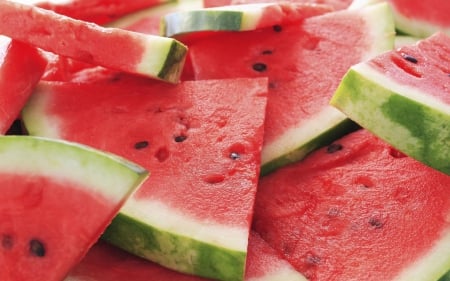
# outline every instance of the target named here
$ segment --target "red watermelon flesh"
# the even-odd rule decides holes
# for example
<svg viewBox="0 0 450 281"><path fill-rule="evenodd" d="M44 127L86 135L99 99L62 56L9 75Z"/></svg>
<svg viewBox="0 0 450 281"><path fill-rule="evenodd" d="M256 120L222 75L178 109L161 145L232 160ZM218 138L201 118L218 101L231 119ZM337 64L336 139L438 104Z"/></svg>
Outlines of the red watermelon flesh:
<svg viewBox="0 0 450 281"><path fill-rule="evenodd" d="M115 0L71 0L62 2L35 0L37 6L80 20L92 22L99 24L105 24L124 15L144 8L153 7L161 4L167 2L167 0L135 0L131 1ZM30 3L30 1L26 1L25 3Z"/></svg>
<svg viewBox="0 0 450 281"><path fill-rule="evenodd" d="M174 268L196 274L220 278L220 274L243 274L246 248L259 172L260 154L262 143L264 114L267 96L267 78L193 81L188 81L175 85L129 76L121 76L95 83L42 83L21 115L30 134L62 138L82 143L126 157L152 170L152 175L128 202L123 215L107 229L107 239L129 250L170 267L187 264L187 268ZM147 239L153 231L159 235L194 240L190 253L198 252L198 258L209 258L192 264L193 256L183 257L175 251L164 253L166 244L162 244L156 249L148 249L135 239ZM122 223L136 224L142 233L136 233L136 228L122 227ZM224 260L221 251L225 251L230 258ZM180 245L176 250L184 250L185 245ZM178 262L174 266L172 258ZM219 228L223 233L217 234Z"/></svg>
<svg viewBox="0 0 450 281"><path fill-rule="evenodd" d="M450 229L449 221L450 205L450 177L400 153L364 129L344 137L329 146L315 152L301 162L283 168L261 180L258 189L254 219L254 228L260 235L298 270L311 280L436 280L449 269Z"/></svg>
<svg viewBox="0 0 450 281"><path fill-rule="evenodd" d="M0 182L2 203L0 207L0 280L29 281L60 281L65 277L71 268L81 260L91 246L95 243L129 196L147 176L147 172L141 168L115 156L105 154L77 144L26 136L2 136L0 140Z"/></svg>
<svg viewBox="0 0 450 281"><path fill-rule="evenodd" d="M5 134L8 129L18 117L29 96L31 95L35 85L38 83L43 74L47 63L45 59L36 48L20 42L16 41L4 36L0 36L0 134Z"/></svg>
<svg viewBox="0 0 450 281"><path fill-rule="evenodd" d="M184 63L186 48L176 40L163 37L132 32L116 28L105 28L94 24L72 19L41 8L9 1L0 1L0 33L59 55L65 56L88 63L168 81L169 82L177 82Z"/></svg>
<svg viewBox="0 0 450 281"><path fill-rule="evenodd" d="M299 24L286 25L246 32L223 32L200 39L185 42L189 47L189 60L195 79L202 79L240 77L269 77L269 96L266 114L264 142L262 157L264 173L278 167L277 160L284 157L289 162L297 160L314 147L309 141L324 133L328 122L333 123L346 118L334 112L328 112L325 117L317 117L330 108L328 104L342 77L350 66L384 50L392 48L389 38L395 33L385 6L375 5L367 9L338 11L305 19ZM314 118L321 119L320 124L310 125ZM340 132L335 132L332 137L338 137ZM295 137L285 137L289 134L296 134ZM371 22L376 19L378 23ZM281 143L281 138L286 139Z"/></svg>
<svg viewBox="0 0 450 281"><path fill-rule="evenodd" d="M85 257L71 272L65 281L122 281L127 279L135 281L148 281L150 277L154 280L161 281L190 281L213 280L190 275L183 274L163 267L125 252L103 241L99 241L96 245L93 246ZM302 281L307 281L302 275L294 270L291 265L284 260L255 232L250 232L248 251L246 266L245 280L252 281L277 280Z"/></svg>

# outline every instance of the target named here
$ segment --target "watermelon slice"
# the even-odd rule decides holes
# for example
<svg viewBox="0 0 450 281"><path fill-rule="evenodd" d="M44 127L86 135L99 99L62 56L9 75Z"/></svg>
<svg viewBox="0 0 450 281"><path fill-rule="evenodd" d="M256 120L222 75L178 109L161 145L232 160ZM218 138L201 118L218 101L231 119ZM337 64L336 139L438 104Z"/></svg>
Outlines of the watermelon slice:
<svg viewBox="0 0 450 281"><path fill-rule="evenodd" d="M297 161L316 148L326 144L343 134L355 128L354 124L343 114L328 104L342 77L350 66L384 51L392 49L395 31L388 4L376 4L361 9L343 10L309 18L297 24L285 25L245 32L223 32L196 40L187 40L194 79L202 79L240 77L269 77L270 85L265 126L264 146L262 153L262 174L266 174L285 164Z"/></svg>
<svg viewBox="0 0 450 281"><path fill-rule="evenodd" d="M92 22L99 24L105 24L124 15L144 8L153 7L169 1L171 0L135 0L126 2L122 0L66 0L62 1L58 0L14 0L17 2L28 4L32 4L76 19Z"/></svg>
<svg viewBox="0 0 450 281"><path fill-rule="evenodd" d="M450 227L448 218L450 214L450 177L406 156L365 130L359 130L310 155L301 162L285 167L261 179L258 189L254 218L254 229L287 260L311 281L322 280L436 280L450 268Z"/></svg>
<svg viewBox="0 0 450 281"><path fill-rule="evenodd" d="M340 109L352 119L388 142L404 153L428 165L450 175L450 166L448 162L450 155L450 130L448 126L450 119L450 101L449 97L450 89L450 38L442 33L438 33L414 45L407 45L403 47L381 55L367 62L358 64L352 67L346 75L330 103Z"/></svg>
<svg viewBox="0 0 450 281"><path fill-rule="evenodd" d="M0 134L5 134L8 129L19 115L28 98L32 93L34 86L38 83L44 72L47 63L44 57L40 54L38 50L26 44L16 41L4 36L0 36Z"/></svg>
<svg viewBox="0 0 450 281"><path fill-rule="evenodd" d="M209 8L195 9L170 13L163 17L162 28L163 35L170 37L176 37L188 33L204 31L214 32L215 31L243 31L252 30L300 21L306 18L332 11L329 7L325 6L304 4L276 3L257 3L259 4L235 5Z"/></svg>
<svg viewBox="0 0 450 281"><path fill-rule="evenodd" d="M303 4L307 3L311 4L328 5L335 10L339 10L348 8L352 2L352 0L273 0L269 1L265 0L204 0L204 7L213 7L231 5L241 4L260 3L265 3L269 2L274 3L284 3L288 2L295 3L303 3Z"/></svg>
<svg viewBox="0 0 450 281"><path fill-rule="evenodd" d="M60 141L28 136L1 136L0 141L0 182L3 203L0 208L0 280L14 280L61 281L73 266L78 263L98 238L117 213L125 201L147 176L147 171L140 167L113 155L106 154L81 145Z"/></svg>
<svg viewBox="0 0 450 281"><path fill-rule="evenodd" d="M388 0L392 7L396 24L396 28L400 31L404 33L418 37L426 37L430 36L438 31L440 31L450 35L450 1L434 0L429 0L425 1L419 0Z"/></svg>
<svg viewBox="0 0 450 281"><path fill-rule="evenodd" d="M105 28L94 24L72 19L41 8L9 1L0 1L0 33L57 54L69 57L89 63L103 66L123 71L142 75L174 83L179 81L179 77L183 66L187 47L174 39L111 28Z"/></svg>
<svg viewBox="0 0 450 281"><path fill-rule="evenodd" d="M122 248L173 269L206 277L227 280L243 280L248 238L259 171L267 91L267 78L249 78L182 82L176 85L130 76L120 76L91 83L41 83L22 113L26 128L30 134L48 136L75 141L124 156L152 171L152 176L127 203L104 234L103 238Z"/></svg>
<svg viewBox="0 0 450 281"><path fill-rule="evenodd" d="M81 263L73 269L65 281L121 281L125 280L142 281L148 281L151 275L152 280L163 281L193 281L212 280L191 275L187 275L170 270L148 261L129 254L100 240L88 253ZM246 266L245 281L273 281L277 280L298 281L306 281L305 277L293 269L291 265L284 260L255 232L251 232L249 240L248 253Z"/></svg>

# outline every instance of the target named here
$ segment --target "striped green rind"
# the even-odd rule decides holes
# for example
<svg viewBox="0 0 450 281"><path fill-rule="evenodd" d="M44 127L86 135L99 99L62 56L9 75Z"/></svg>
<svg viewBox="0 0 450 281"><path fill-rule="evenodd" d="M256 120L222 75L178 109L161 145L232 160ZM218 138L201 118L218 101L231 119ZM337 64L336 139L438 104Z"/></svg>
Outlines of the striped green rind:
<svg viewBox="0 0 450 281"><path fill-rule="evenodd" d="M169 51L159 73L158 74L158 78L165 81L174 82L179 82L180 77L183 70L188 49L185 45L178 41L173 41L170 46Z"/></svg>
<svg viewBox="0 0 450 281"><path fill-rule="evenodd" d="M356 122L386 141L404 153L438 170L450 175L450 127L450 106L443 103L429 95L425 94L414 88L399 84L383 73L377 71L366 64L363 63L353 66L345 76L330 103Z"/></svg>
<svg viewBox="0 0 450 281"><path fill-rule="evenodd" d="M61 180L76 183L81 187L88 187L93 191L98 192L108 198L118 202L131 195L134 190L147 178L149 172L141 167L118 156L111 154L102 152L84 145L60 140L31 136L0 136L0 171L6 173L29 175L38 175L47 177L57 180Z"/></svg>
<svg viewBox="0 0 450 281"><path fill-rule="evenodd" d="M121 212L114 219L101 238L127 251L180 272L208 278L213 278L218 280L233 281L243 280L247 251L240 251L222 247L218 245L199 240L188 236L180 235L180 231L171 231L153 226L146 222L142 221L137 217L126 214L126 212ZM132 244L133 249L129 249ZM216 235L220 236L220 232Z"/></svg>

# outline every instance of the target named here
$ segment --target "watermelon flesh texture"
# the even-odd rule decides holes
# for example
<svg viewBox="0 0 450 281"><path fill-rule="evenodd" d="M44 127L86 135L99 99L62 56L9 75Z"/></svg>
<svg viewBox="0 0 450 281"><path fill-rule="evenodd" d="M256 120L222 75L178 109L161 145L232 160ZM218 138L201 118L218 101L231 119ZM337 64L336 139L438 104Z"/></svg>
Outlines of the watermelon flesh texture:
<svg viewBox="0 0 450 281"><path fill-rule="evenodd" d="M186 52L186 47L175 40L169 38L126 31L121 29L105 28L98 25L77 20L51 12L41 8L9 1L0 1L0 8L0 33L17 40L22 41L59 55L65 56L88 63L170 82L178 82L184 63Z"/></svg>
<svg viewBox="0 0 450 281"><path fill-rule="evenodd" d="M61 138L83 143L124 156L152 170L152 176L127 203L105 233L104 238L122 248L173 269L206 277L228 280L238 280L243 278L248 237L259 170L267 89L267 78L196 81L188 81L175 85L125 75L91 83L42 83L22 113L26 129L30 134Z"/></svg>
<svg viewBox="0 0 450 281"><path fill-rule="evenodd" d="M127 279L135 281L147 281L151 275L152 280L165 281L190 281L213 280L180 273L163 267L125 252L103 241L99 241L88 253L84 259L74 268L64 281L122 281ZM306 279L298 272L293 269L291 265L284 260L256 233L252 231L249 238L249 242L245 276L245 281L266 281L275 280L306 281Z"/></svg>
<svg viewBox="0 0 450 281"><path fill-rule="evenodd" d="M197 40L185 41L189 48L189 60L192 70L194 79L202 79L240 77L269 77L269 95L266 113L264 144L262 155L262 173L266 174L285 164L297 161L316 148L326 144L343 134L354 129L354 124L328 104L342 77L350 66L382 51L392 49L394 30L392 18L388 6L383 3L358 10L345 10L308 18L298 24L278 26L275 30L270 28L246 32L223 32Z"/></svg>
<svg viewBox="0 0 450 281"><path fill-rule="evenodd" d="M448 126L450 119L449 77L450 69L450 37L442 33L438 33L413 45L406 45L398 49L383 54L351 68L333 97L331 103L360 125L366 128L404 153L428 165L450 175L450 168L447 161L450 156L448 148L450 137Z"/></svg>
<svg viewBox="0 0 450 281"><path fill-rule="evenodd" d="M36 48L20 42L11 39L5 36L0 36L0 134L4 134L18 117L29 96L32 94L34 86L38 83L44 72L47 63L45 59Z"/></svg>
<svg viewBox="0 0 450 281"><path fill-rule="evenodd" d="M146 8L158 6L170 0L137 0L126 2L122 0L74 0L59 2L51 1L35 0L31 1L27 0L20 0L16 2L22 2L28 4L34 4L39 7L80 20L92 22L98 24L105 24L110 22L127 14Z"/></svg>
<svg viewBox="0 0 450 281"><path fill-rule="evenodd" d="M285 2L300 3L307 3L323 5L327 5L331 6L335 10L339 10L348 8L352 2L352 0L273 0L269 2L277 3L282 2L287 3ZM266 3L269 1L261 0L204 0L204 7L213 7L231 5L239 4L260 3Z"/></svg>
<svg viewBox="0 0 450 281"><path fill-rule="evenodd" d="M429 1L411 0L389 0L389 2L392 6L396 22L396 26L401 32L418 37L425 38L439 31L443 32L450 35L450 17L448 16L450 13L450 1L445 1L433 0Z"/></svg>
<svg viewBox="0 0 450 281"><path fill-rule="evenodd" d="M448 219L450 208L450 177L430 168L398 151L365 130L359 130L322 149L316 151L301 162L285 167L262 179L259 184L254 217L254 229L287 260L310 280L436 280L450 268L450 230Z"/></svg>
<svg viewBox="0 0 450 281"><path fill-rule="evenodd" d="M0 141L0 179L3 203L0 208L0 261L0 280L13 280L17 281L36 280L61 281L73 266L79 262L89 249L99 238L101 234L117 213L125 201L147 176L147 171L123 159L75 144L26 136L1 136ZM110 177L106 181L103 177Z"/></svg>

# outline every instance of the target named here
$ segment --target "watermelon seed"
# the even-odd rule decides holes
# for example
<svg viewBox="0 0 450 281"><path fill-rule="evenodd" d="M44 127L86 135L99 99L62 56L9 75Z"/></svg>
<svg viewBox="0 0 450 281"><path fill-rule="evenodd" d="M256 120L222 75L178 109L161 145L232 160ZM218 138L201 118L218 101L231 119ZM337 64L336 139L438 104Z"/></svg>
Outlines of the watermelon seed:
<svg viewBox="0 0 450 281"><path fill-rule="evenodd" d="M29 249L31 254L37 257L44 257L46 253L45 247L44 246L42 242L36 239L32 239L29 243Z"/></svg>
<svg viewBox="0 0 450 281"><path fill-rule="evenodd" d="M210 184L214 184L222 182L225 180L225 176L223 175L217 174L213 174L204 178L204 181Z"/></svg>
<svg viewBox="0 0 450 281"><path fill-rule="evenodd" d="M240 158L240 154L235 152L231 152L233 153L230 153L230 157L232 160L236 160Z"/></svg>
<svg viewBox="0 0 450 281"><path fill-rule="evenodd" d="M177 142L179 143L185 141L187 138L187 136L181 135L180 136L176 136L174 139L176 143Z"/></svg>
<svg viewBox="0 0 450 281"><path fill-rule="evenodd" d="M273 54L273 51L271 50L264 50L262 53L262 55L269 55Z"/></svg>
<svg viewBox="0 0 450 281"><path fill-rule="evenodd" d="M280 25L274 25L273 28L274 31L277 32L281 32L282 30L282 26Z"/></svg>
<svg viewBox="0 0 450 281"><path fill-rule="evenodd" d="M411 56L407 54L402 54L402 57L406 60L410 62L415 64L418 63L418 60L412 56Z"/></svg>
<svg viewBox="0 0 450 281"><path fill-rule="evenodd" d="M263 72L267 70L267 65L263 63L256 63L253 65L253 69L258 72Z"/></svg>
<svg viewBox="0 0 450 281"><path fill-rule="evenodd" d="M11 235L5 234L3 235L2 236L2 246L3 248L8 250L12 248L14 243L13 238Z"/></svg>
<svg viewBox="0 0 450 281"><path fill-rule="evenodd" d="M137 142L134 144L134 148L138 150L143 149L147 147L148 147L149 143L148 141L140 141L138 142Z"/></svg>
<svg viewBox="0 0 450 281"><path fill-rule="evenodd" d="M334 153L338 151L342 150L343 146L341 144L337 143L332 143L334 144L331 144L327 147L326 152L330 154Z"/></svg>
<svg viewBox="0 0 450 281"><path fill-rule="evenodd" d="M375 228L375 229L379 229L383 227L384 223L378 219L376 218L370 218L369 220L369 224Z"/></svg>

